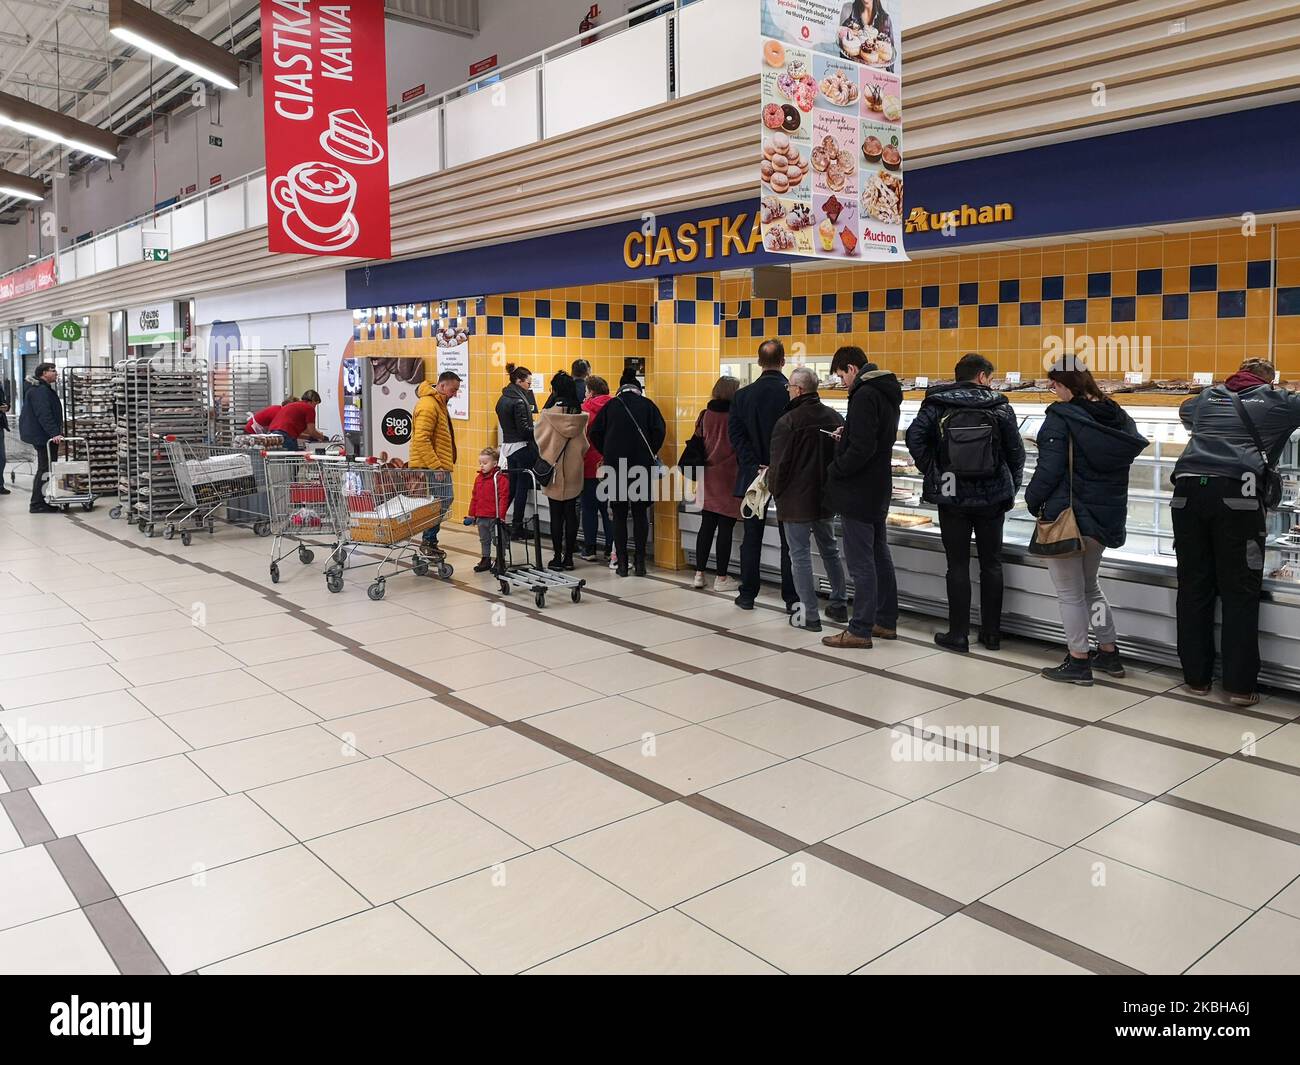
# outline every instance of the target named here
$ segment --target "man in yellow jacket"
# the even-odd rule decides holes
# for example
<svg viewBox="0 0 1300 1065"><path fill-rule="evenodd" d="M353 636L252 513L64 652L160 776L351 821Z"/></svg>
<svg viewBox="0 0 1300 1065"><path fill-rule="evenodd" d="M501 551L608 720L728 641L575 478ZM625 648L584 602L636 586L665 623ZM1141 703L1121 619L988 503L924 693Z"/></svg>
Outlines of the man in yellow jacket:
<svg viewBox="0 0 1300 1065"><path fill-rule="evenodd" d="M457 456L454 430L448 409L448 403L459 391L461 380L457 374L446 370L439 377L436 384L425 381L418 386L409 453L409 467L436 471L434 480L451 478ZM421 554L440 562L446 555L437 545L439 525L424 531Z"/></svg>

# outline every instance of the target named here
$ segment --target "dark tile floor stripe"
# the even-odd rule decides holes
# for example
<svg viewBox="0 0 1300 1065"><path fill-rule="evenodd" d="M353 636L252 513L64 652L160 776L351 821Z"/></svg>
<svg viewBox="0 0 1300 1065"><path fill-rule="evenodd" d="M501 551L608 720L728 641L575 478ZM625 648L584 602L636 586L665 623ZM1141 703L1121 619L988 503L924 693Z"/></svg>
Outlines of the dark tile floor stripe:
<svg viewBox="0 0 1300 1065"><path fill-rule="evenodd" d="M988 926L1081 967L1097 975L1143 975L1141 971L1071 941L977 900L963 909L964 914Z"/></svg>
<svg viewBox="0 0 1300 1065"><path fill-rule="evenodd" d="M885 728L889 727L888 723L822 702L802 693L791 692L744 676L719 669L703 671L718 678L770 696L773 700L783 699L832 716L857 723L873 729Z"/></svg>
<svg viewBox="0 0 1300 1065"><path fill-rule="evenodd" d="M1169 793L1157 797L1156 801L1250 831L1293 844L1300 845L1300 833L1228 811L1206 805Z"/></svg>
<svg viewBox="0 0 1300 1065"><path fill-rule="evenodd" d="M802 841L724 805L700 793L684 796L679 800L682 804L707 815L787 854L791 854L804 850L807 845Z"/></svg>
<svg viewBox="0 0 1300 1065"><path fill-rule="evenodd" d="M1043 773L1079 783L1142 803L1150 802L1156 796L1145 792L1037 759L1024 754L1005 760Z"/></svg>
<svg viewBox="0 0 1300 1065"><path fill-rule="evenodd" d="M85 907L114 898L116 894L107 881L78 837L69 835L47 842L45 848L81 907Z"/></svg>
<svg viewBox="0 0 1300 1065"><path fill-rule="evenodd" d="M122 975L168 975L168 970L118 897L84 907L84 913Z"/></svg>
<svg viewBox="0 0 1300 1065"><path fill-rule="evenodd" d="M598 754L587 753L580 759L581 763L628 787L638 791L659 802L664 804L676 801L681 797L676 791L649 778L643 776Z"/></svg>
<svg viewBox="0 0 1300 1065"><path fill-rule="evenodd" d="M485 710L452 693L433 696L435 701L472 719L486 726L491 727L502 725L506 723L504 719Z"/></svg>
<svg viewBox="0 0 1300 1065"><path fill-rule="evenodd" d="M1229 753L1167 736L1159 736L1158 740L1162 745L1220 760L1227 758ZM1156 742L1157 738L1154 734L1103 719L1092 723L1092 727L1150 742Z"/></svg>
<svg viewBox="0 0 1300 1065"><path fill-rule="evenodd" d="M1300 766L1260 757L1256 755L1248 755L1241 752L1234 752L1229 758L1292 775L1300 776Z"/></svg>
<svg viewBox="0 0 1300 1065"><path fill-rule="evenodd" d="M17 746L7 734L3 725L0 725L0 777L10 792L22 791L37 786L40 782L26 762Z"/></svg>
<svg viewBox="0 0 1300 1065"><path fill-rule="evenodd" d="M0 804L25 847L43 844L58 837L28 790L16 790L0 795Z"/></svg>
<svg viewBox="0 0 1300 1065"><path fill-rule="evenodd" d="M825 842L820 842L807 847L807 853L884 889L941 914L948 916L963 909L963 904L938 892L883 868Z"/></svg>

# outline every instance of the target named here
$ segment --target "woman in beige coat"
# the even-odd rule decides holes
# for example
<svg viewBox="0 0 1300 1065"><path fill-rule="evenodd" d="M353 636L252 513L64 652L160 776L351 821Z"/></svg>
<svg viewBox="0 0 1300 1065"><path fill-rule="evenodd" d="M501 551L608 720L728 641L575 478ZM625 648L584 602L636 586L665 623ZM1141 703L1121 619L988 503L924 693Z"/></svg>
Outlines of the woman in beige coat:
<svg viewBox="0 0 1300 1065"><path fill-rule="evenodd" d="M547 567L553 570L572 570L579 525L578 500L584 488L584 455L589 446L586 434L588 414L582 411L574 379L567 372L559 371L552 379L550 396L535 425L535 439L540 457L538 468L541 472L553 471L543 490L549 501L551 534L554 556Z"/></svg>

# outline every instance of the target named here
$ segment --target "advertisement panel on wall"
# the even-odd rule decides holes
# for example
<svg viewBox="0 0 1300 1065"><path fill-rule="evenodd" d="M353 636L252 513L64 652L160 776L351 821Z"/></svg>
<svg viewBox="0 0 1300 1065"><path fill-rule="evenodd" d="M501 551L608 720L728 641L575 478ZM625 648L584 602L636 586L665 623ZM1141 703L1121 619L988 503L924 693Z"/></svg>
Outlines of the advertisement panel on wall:
<svg viewBox="0 0 1300 1065"><path fill-rule="evenodd" d="M51 258L13 272L0 279L0 302L42 291L56 284L56 274L55 261Z"/></svg>
<svg viewBox="0 0 1300 1065"><path fill-rule="evenodd" d="M127 345L155 345L177 343L182 339L181 332L176 320L176 307L174 303L167 301L152 306L132 308L127 310Z"/></svg>
<svg viewBox="0 0 1300 1065"><path fill-rule="evenodd" d="M761 156L759 160L762 234L765 250L782 254L856 261L904 261L901 0L760 0Z"/></svg>
<svg viewBox="0 0 1300 1065"><path fill-rule="evenodd" d="M318 6L304 0L260 0L264 71L264 124L267 164L268 248L273 252L389 258L390 229L384 4L363 0Z"/></svg>
<svg viewBox="0 0 1300 1065"><path fill-rule="evenodd" d="M409 448L413 427L413 414L419 384L425 379L423 358L366 358L370 368L370 385L366 404L370 429L370 449L374 455L385 461L396 458L405 461L409 456Z"/></svg>
<svg viewBox="0 0 1300 1065"><path fill-rule="evenodd" d="M461 383L458 392L447 404L449 416L455 420L469 420L470 373L469 368L469 345L467 339L455 340L445 343L443 337L439 334L437 350L437 366L438 376L445 372L452 372L458 375Z"/></svg>

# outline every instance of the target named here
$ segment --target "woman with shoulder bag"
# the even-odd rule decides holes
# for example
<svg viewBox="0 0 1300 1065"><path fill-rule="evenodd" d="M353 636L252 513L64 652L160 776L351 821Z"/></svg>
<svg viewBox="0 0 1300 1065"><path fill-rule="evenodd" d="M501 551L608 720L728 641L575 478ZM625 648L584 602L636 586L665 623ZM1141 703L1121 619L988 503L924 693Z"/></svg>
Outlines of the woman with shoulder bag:
<svg viewBox="0 0 1300 1065"><path fill-rule="evenodd" d="M554 556L547 567L553 570L574 570L573 556L578 537L578 499L584 488L584 455L589 446L586 435L588 415L581 410L574 379L567 372L559 371L551 379L551 394L536 423L535 438L538 452L539 480L544 480L543 492L549 500L550 528Z"/></svg>
<svg viewBox="0 0 1300 1065"><path fill-rule="evenodd" d="M531 391L532 372L525 367L507 363L509 380L495 406L495 412L500 426L502 443L500 454L507 471L509 484L508 507L513 502L514 510L511 531L512 538L519 539L523 537L524 520L531 480L524 472L533 468L537 458L533 421L535 401Z"/></svg>
<svg viewBox="0 0 1300 1065"><path fill-rule="evenodd" d="M1061 666L1042 669L1042 675L1051 680L1088 686L1093 683L1092 666L1116 678L1124 675L1111 608L1099 585L1098 574L1104 549L1121 547L1125 541L1130 466L1150 443L1138 431L1132 418L1115 401L1104 396L1083 363L1071 357L1058 364L1047 374L1058 401L1049 405L1037 438L1038 462L1025 496L1026 507L1038 520L1030 553L1044 558L1058 596L1069 650ZM1089 652L1090 628L1097 641L1097 651Z"/></svg>
<svg viewBox="0 0 1300 1065"><path fill-rule="evenodd" d="M740 385L738 378L724 375L715 382L710 400L697 421L695 432L703 444L704 464L696 483L701 511L700 524L696 542L696 569L694 588L705 588L709 557L716 535L716 549L714 591L728 591L734 589L734 582L728 573L731 558L734 528L740 517L741 499L733 494L738 473L738 460L727 430L731 402Z"/></svg>

